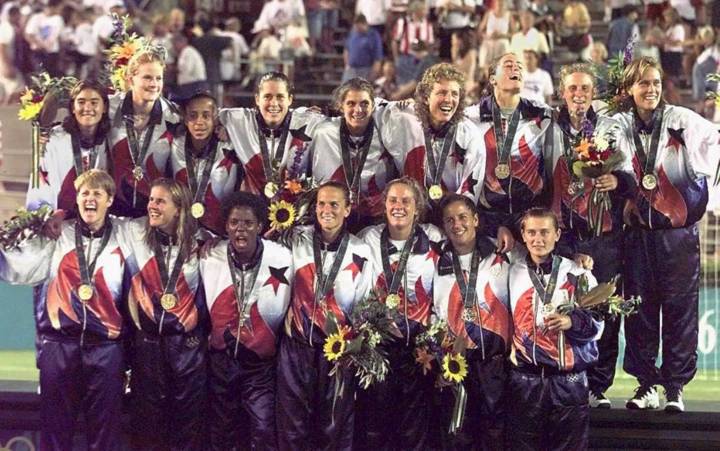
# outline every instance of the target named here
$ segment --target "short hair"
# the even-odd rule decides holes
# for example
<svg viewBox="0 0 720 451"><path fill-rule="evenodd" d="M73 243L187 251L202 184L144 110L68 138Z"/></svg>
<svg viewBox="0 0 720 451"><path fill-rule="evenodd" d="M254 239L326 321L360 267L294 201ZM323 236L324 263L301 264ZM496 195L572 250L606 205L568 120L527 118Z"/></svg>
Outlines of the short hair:
<svg viewBox="0 0 720 451"><path fill-rule="evenodd" d="M223 220L223 224L227 224L230 215L234 209L247 207L252 211L260 225L260 229L263 230L267 222L268 214L268 208L266 200L261 196L245 191L238 191L233 193L224 199L221 204L221 211Z"/></svg>
<svg viewBox="0 0 720 451"><path fill-rule="evenodd" d="M317 188L316 195L316 199L318 193L325 188L334 188L342 191L346 202L346 206L350 204L350 194L348 186L344 183L333 180L329 180L320 184Z"/></svg>
<svg viewBox="0 0 720 451"><path fill-rule="evenodd" d="M428 201L425 190L421 186L417 180L407 176L402 176L404 177L397 178L387 183L383 191L383 203L387 201L388 192L392 186L401 184L407 186L412 191L416 204L417 218L417 222L422 222L424 219L427 207Z"/></svg>
<svg viewBox="0 0 720 451"><path fill-rule="evenodd" d="M522 60L522 57L515 52L509 51L500 55L493 60L488 67L488 81L491 76L495 75L500 64L503 58L508 55L514 55L517 59Z"/></svg>
<svg viewBox="0 0 720 451"><path fill-rule="evenodd" d="M186 111L189 106L194 100L201 99L207 99L212 101L215 114L213 115L217 116L218 110L217 101L215 97L210 93L206 91L202 91L193 94L186 100L182 102L183 115L185 115Z"/></svg>
<svg viewBox="0 0 720 451"><path fill-rule="evenodd" d="M454 203L459 202L464 204L471 212L479 217L479 213L476 205L474 201L470 198L466 196L455 193L447 193L441 200L439 204L439 209L441 213L441 216L444 216L445 209Z"/></svg>
<svg viewBox="0 0 720 451"><path fill-rule="evenodd" d="M368 24L367 18L366 18L364 14L361 13L356 15L353 21L354 24Z"/></svg>
<svg viewBox="0 0 720 451"><path fill-rule="evenodd" d="M466 81L463 73L453 65L448 63L440 63L432 66L425 71L420 81L417 85L414 97L415 99L415 111L418 118L424 127L429 127L430 123L430 116L428 100L435 84L441 81L454 81L458 83L460 93L457 110L449 121L452 123L458 123L464 116L465 99L466 95L465 86Z"/></svg>
<svg viewBox="0 0 720 451"><path fill-rule="evenodd" d="M374 87L370 82L362 78L357 77L346 81L339 86L333 91L332 98L332 104L337 111L341 111L342 105L349 91L355 91L366 92L369 96L369 97L374 108Z"/></svg>
<svg viewBox="0 0 720 451"><path fill-rule="evenodd" d="M110 197L114 197L116 190L116 186L112 177L105 170L99 169L91 169L82 173L75 179L74 184L75 190L79 191L82 186L87 185L92 188L99 188L104 190Z"/></svg>
<svg viewBox="0 0 720 451"><path fill-rule="evenodd" d="M582 62L580 63L575 63L563 66L560 71L559 76L559 90L561 94L565 87L564 84L567 77L574 73L581 73L586 74L590 76L593 84L593 88L597 87L596 86L596 74L591 64Z"/></svg>
<svg viewBox="0 0 720 451"><path fill-rule="evenodd" d="M262 75L257 82L254 93L257 97L259 95L262 88L262 86L265 82L272 81L284 83L288 92L289 96L294 96L294 87L288 77L284 73L276 71L271 71Z"/></svg>
<svg viewBox="0 0 720 451"><path fill-rule="evenodd" d="M185 185L175 180L165 177L161 177L154 180L151 184L150 189L160 186L166 189L170 194L172 200L179 210L179 214L176 231L177 242L180 247L180 255L184 258L188 258L195 244L194 236L197 228L196 220L190 214L192 199L189 188ZM154 233L150 233L146 233L146 242L153 250L157 239ZM149 224L146 230L149 232Z"/></svg>
<svg viewBox="0 0 720 451"><path fill-rule="evenodd" d="M559 222L557 217L555 213L550 209L543 207L533 207L526 211L523 215L520 222L520 227L521 231L524 230L525 225L527 218L547 218L551 219L555 230L559 230Z"/></svg>
<svg viewBox="0 0 720 451"><path fill-rule="evenodd" d="M134 54L129 60L125 70L125 78L131 78L136 74L142 64L154 63L158 63L164 70L166 66L166 60L167 54L165 48L156 44L154 45L149 45Z"/></svg>

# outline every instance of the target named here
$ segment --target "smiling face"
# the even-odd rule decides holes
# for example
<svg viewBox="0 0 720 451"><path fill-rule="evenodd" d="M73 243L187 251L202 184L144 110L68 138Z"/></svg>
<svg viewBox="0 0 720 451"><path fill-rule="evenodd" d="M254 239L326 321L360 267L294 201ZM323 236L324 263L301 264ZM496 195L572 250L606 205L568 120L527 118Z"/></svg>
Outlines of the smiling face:
<svg viewBox="0 0 720 451"><path fill-rule="evenodd" d="M344 97L340 107L342 113L349 130L353 135L360 135L364 133L371 119L373 111L373 99L369 93L363 90L349 90Z"/></svg>
<svg viewBox="0 0 720 451"><path fill-rule="evenodd" d="M451 120L459 105L460 93L460 87L459 83L453 80L440 80L435 82L428 98L428 105L431 125L435 128L439 128Z"/></svg>
<svg viewBox="0 0 720 451"><path fill-rule="evenodd" d="M409 230L417 219L418 212L417 205L417 200L411 187L403 183L395 183L390 186L387 192L385 203L387 226L392 235L393 231L401 232Z"/></svg>
<svg viewBox="0 0 720 451"><path fill-rule="evenodd" d="M461 201L449 203L443 210L443 228L446 235L453 245L455 249L459 254L463 254L471 252L475 245L477 227L479 226L479 219L477 214L473 212L465 203Z"/></svg>
<svg viewBox="0 0 720 451"><path fill-rule="evenodd" d="M284 81L268 80L263 82L260 88L259 93L255 95L255 103L267 126L271 128L275 128L281 124L285 118L292 103L293 97L289 94L287 85Z"/></svg>
<svg viewBox="0 0 720 451"><path fill-rule="evenodd" d="M233 208L228 217L226 224L226 231L231 244L238 255L244 258L251 258L254 253L257 246L257 240L261 226L251 207L242 206Z"/></svg>
<svg viewBox="0 0 720 451"><path fill-rule="evenodd" d="M203 141L209 139L215 128L216 108L215 101L207 97L201 97L193 99L189 102L185 110L185 124L192 137L196 140Z"/></svg>
<svg viewBox="0 0 720 451"><path fill-rule="evenodd" d="M86 88L81 90L73 100L72 109L73 114L81 130L94 130L102 118L103 114L106 110L106 106L100 94L93 89Z"/></svg>
<svg viewBox="0 0 720 451"><path fill-rule="evenodd" d="M169 190L163 186L154 186L151 190L147 207L149 226L157 228L170 235L174 235L176 225L180 215L180 207L173 201L172 196Z"/></svg>
<svg viewBox="0 0 720 451"><path fill-rule="evenodd" d="M152 61L140 64L136 70L129 79L129 86L132 91L134 101L140 103L153 103L160 97L163 87L163 78L164 68L160 62Z"/></svg>
<svg viewBox="0 0 720 451"><path fill-rule="evenodd" d="M327 186L319 189L317 194L316 211L316 219L321 229L331 235L340 231L344 224L345 219L350 215L351 208L342 189L331 186Z"/></svg>
<svg viewBox="0 0 720 451"><path fill-rule="evenodd" d="M490 75L490 82L495 90L516 92L519 93L523 85L523 80L524 70L523 65L516 55L511 53L503 56L498 63L494 73Z"/></svg>
<svg viewBox="0 0 720 451"><path fill-rule="evenodd" d="M630 88L627 93L632 97L639 114L651 114L657 107L660 102L662 93L662 81L660 73L655 67L648 67L639 78Z"/></svg>
<svg viewBox="0 0 720 451"><path fill-rule="evenodd" d="M523 240L533 261L537 263L543 262L551 254L560 238L560 231L551 217L533 217L531 216L524 219L521 232Z"/></svg>
<svg viewBox="0 0 720 451"><path fill-rule="evenodd" d="M563 79L563 88L562 95L571 117L579 118L583 118L590 107L594 94L594 87L593 78L588 74L580 72L573 72Z"/></svg>
<svg viewBox="0 0 720 451"><path fill-rule="evenodd" d="M100 229L104 224L108 209L112 205L113 199L105 189L86 183L79 187L76 198L77 207L81 218L88 226L91 230L96 231Z"/></svg>

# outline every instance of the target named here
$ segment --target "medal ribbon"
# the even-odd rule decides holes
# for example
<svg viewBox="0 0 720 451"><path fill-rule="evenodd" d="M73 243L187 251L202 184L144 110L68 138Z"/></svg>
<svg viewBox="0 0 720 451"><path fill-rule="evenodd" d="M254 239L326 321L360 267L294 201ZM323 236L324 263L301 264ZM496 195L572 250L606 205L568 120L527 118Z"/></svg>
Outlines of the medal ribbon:
<svg viewBox="0 0 720 451"><path fill-rule="evenodd" d="M435 158L434 146L430 134L429 128L424 131L424 135L429 174L430 175L431 185L439 185L441 181L444 170L450 151L454 147L457 125L452 125L448 130L445 136L440 156L438 162Z"/></svg>
<svg viewBox="0 0 720 451"><path fill-rule="evenodd" d="M475 306L476 302L476 284L480 259L481 255L478 249L475 249L471 258L471 263L469 276L467 283L463 273L458 255L453 248L452 254L453 262L453 271L460 290L463 301L464 308L471 308Z"/></svg>
<svg viewBox="0 0 720 451"><path fill-rule="evenodd" d="M131 160L134 167L141 167L145 159L154 131L155 124L150 124L147 129L143 138L142 147L139 147L136 133L134 127L134 121L132 117L126 117L125 124L126 134L127 136ZM136 193L138 180L135 178L133 172L133 207L135 207L136 199Z"/></svg>
<svg viewBox="0 0 720 451"><path fill-rule="evenodd" d="M654 168L657 155L657 148L658 148L664 113L664 107L655 119L652 132L649 151L646 153L642 143L642 141L636 129L633 129L633 138L640 163L643 168L643 176L647 174L654 174Z"/></svg>
<svg viewBox="0 0 720 451"><path fill-rule="evenodd" d="M407 264L410 254L415 242L415 230L413 230L410 236L405 240L398 263L395 271L392 271L389 259L388 249L391 244L389 240L389 234L386 226L381 233L381 257L386 284L388 288L388 294L397 294L399 286L406 269Z"/></svg>
<svg viewBox="0 0 720 451"><path fill-rule="evenodd" d="M329 273L324 278L322 274L323 268L321 253L322 241L319 233L315 233L313 239L313 250L314 260L317 278L316 300L322 299L333 285L338 273L348 246L349 234L345 233L341 241Z"/></svg>
<svg viewBox="0 0 720 451"><path fill-rule="evenodd" d="M175 285L179 276L181 268L184 263L179 253L173 264L172 272L169 277L161 246L159 243L156 243L154 251L163 287L163 295L169 293L174 294L175 289ZM168 244L168 259L170 257L172 245Z"/></svg>
<svg viewBox="0 0 720 451"><path fill-rule="evenodd" d="M493 101L492 112L494 133L496 138L496 149L498 165L503 164L509 165L511 150L519 122L520 114L519 108L516 107L511 117L506 135L503 131L501 113L497 102Z"/></svg>
<svg viewBox="0 0 720 451"><path fill-rule="evenodd" d="M548 304L551 300L557 284L560 262L560 257L556 256L553 256L551 274L547 284L544 284L542 279L528 264L528 270L529 276L533 285L544 305Z"/></svg>
<svg viewBox="0 0 720 451"><path fill-rule="evenodd" d="M273 167L274 163L281 164L285 150L285 146L289 132L289 126L292 115L292 113L288 112L283 122L280 126L282 130L278 146L273 149L274 153L271 160L265 135L261 127L261 119L256 117L257 130L257 134L260 147L260 151L266 183L273 181Z"/></svg>
<svg viewBox="0 0 720 451"><path fill-rule="evenodd" d="M215 139L211 138L206 147L209 146L211 149L209 153L205 158L201 159L204 163L202 174L199 182L196 177L193 154L190 148L192 142L188 133L186 136L184 153L185 153L186 166L188 177L188 184L193 194L193 203L202 201L202 198L207 189L210 178L210 174L215 161L217 151L217 147Z"/></svg>
<svg viewBox="0 0 720 451"><path fill-rule="evenodd" d="M87 258L91 257L89 256L92 240L91 236L88 248L88 256L86 257L82 239L82 233L80 219L77 219L75 223L75 240L76 252L81 278L83 284L91 284L92 278L96 264L98 258L108 244L112 230L112 225L109 218L106 218L107 223L106 224L99 248L91 262L88 265Z"/></svg>
<svg viewBox="0 0 720 451"><path fill-rule="evenodd" d="M250 279L247 285L245 283L244 270L240 270L241 272L238 284L238 269L233 260L233 249L228 242L227 256L228 254L228 264L235 295L236 297L239 317L238 320L238 330L234 352L234 356L237 357L240 335L240 328L244 322L243 319L245 315L246 303L246 299L252 291L260 268L260 261L258 261L250 274ZM251 322L249 327L252 328Z"/></svg>
<svg viewBox="0 0 720 451"><path fill-rule="evenodd" d="M343 168L347 185L351 194L354 193L359 193L361 174L365 164L371 143L374 129L374 121L372 116L363 136L361 148L357 149L358 153L353 161L349 147L349 142L351 141L350 134L344 119L341 120L340 129L340 139Z"/></svg>
<svg viewBox="0 0 720 451"><path fill-rule="evenodd" d="M71 134L71 141L73 153L74 169L75 167L76 177L80 175L85 171L84 166L82 160L82 151L80 143L75 134ZM96 165L99 154L97 147L98 146L94 146L90 151L88 170L93 169ZM106 145L107 147L107 140Z"/></svg>

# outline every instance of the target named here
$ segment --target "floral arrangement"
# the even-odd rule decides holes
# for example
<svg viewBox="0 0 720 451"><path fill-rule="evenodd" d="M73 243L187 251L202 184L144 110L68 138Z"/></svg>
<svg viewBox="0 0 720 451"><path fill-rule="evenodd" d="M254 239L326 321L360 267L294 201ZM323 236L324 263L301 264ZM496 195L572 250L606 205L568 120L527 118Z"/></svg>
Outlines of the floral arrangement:
<svg viewBox="0 0 720 451"><path fill-rule="evenodd" d="M33 121L37 121L44 105L46 96L51 92L60 97L59 101L62 102L63 98L67 96L69 92L78 82L76 78L68 76L59 78L52 78L48 73L44 72L37 75L32 76L30 86L26 88L20 98L21 107L18 114L19 120Z"/></svg>
<svg viewBox="0 0 720 451"><path fill-rule="evenodd" d="M622 87L622 78L625 67L633 60L634 47L636 42L632 36L628 41L623 52L611 57L608 62L607 66L606 87L603 91L599 92L597 98L606 104L602 111L608 115L612 115L618 112L626 110L628 105L629 97ZM604 71L596 71L601 74Z"/></svg>
<svg viewBox="0 0 720 451"><path fill-rule="evenodd" d="M574 152L572 171L581 181L571 184L569 192L575 199L585 194L585 187L584 178L596 178L602 175L610 173L618 168L624 159L623 154L615 149L615 128L610 128L601 133L595 128L592 122L586 118L583 121L580 133L576 136L572 145ZM594 186L589 194L587 211L588 227L592 235L596 237L602 235L604 215L611 207L611 200L608 192L601 192Z"/></svg>
<svg viewBox="0 0 720 451"><path fill-rule="evenodd" d="M53 212L52 208L48 205L43 205L36 210L30 211L24 208L19 208L16 215L4 222L0 229L0 245L3 250L7 251L19 249L25 242L39 235L48 219L52 216Z"/></svg>
<svg viewBox="0 0 720 451"><path fill-rule="evenodd" d="M167 56L167 51L162 45L154 44L144 37L138 35L129 31L132 25L130 17L126 15L122 16L113 13L113 31L110 37L111 44L106 53L108 60L106 67L107 76L109 77L109 82L114 90L119 91L127 91L128 89L126 78L128 74L126 70L129 62L133 55L139 52L149 51L158 55L160 59L164 61Z"/></svg>
<svg viewBox="0 0 720 451"><path fill-rule="evenodd" d="M579 277L576 297L578 300L576 305L582 308L596 311L607 317L625 317L635 313L642 300L640 296L633 296L628 299L624 299L621 295L615 294L619 277L617 276L608 282L600 283L589 291L587 276L583 274ZM566 314L575 307L571 304L566 304L559 307L559 311Z"/></svg>
<svg viewBox="0 0 720 451"><path fill-rule="evenodd" d="M292 165L283 181L279 167L274 167L272 173L278 175L266 185L264 194L271 200L268 218L271 233L275 231L284 231L297 224L303 224L307 222L307 213L314 199L317 187L313 179L300 170L303 152L297 152Z"/></svg>
<svg viewBox="0 0 720 451"><path fill-rule="evenodd" d="M465 356L465 340L455 338L450 331L445 320L437 320L431 324L427 330L416 337L415 357L424 374L434 371L438 373L436 385L441 388L450 386L454 392L455 400L449 432L456 433L462 427L467 399L467 395L463 382L468 373L468 366Z"/></svg>

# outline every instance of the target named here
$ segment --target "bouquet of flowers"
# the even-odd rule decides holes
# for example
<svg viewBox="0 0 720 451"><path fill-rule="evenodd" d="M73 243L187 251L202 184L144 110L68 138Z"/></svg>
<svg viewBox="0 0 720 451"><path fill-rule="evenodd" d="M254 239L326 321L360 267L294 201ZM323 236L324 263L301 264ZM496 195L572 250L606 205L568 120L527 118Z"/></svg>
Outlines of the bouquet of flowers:
<svg viewBox="0 0 720 451"><path fill-rule="evenodd" d="M275 180L269 181L266 185L264 194L271 200L269 210L268 220L271 232L276 231L285 231L297 224L303 224L307 222L307 213L314 199L317 187L314 179L301 171L300 166L302 158L302 152L297 152L291 168L287 172L287 177L283 178L278 167L273 168L273 174L277 175Z"/></svg>
<svg viewBox="0 0 720 451"><path fill-rule="evenodd" d="M31 184L33 188L39 187L39 169L40 161L44 149L40 142L40 137L43 133L47 133L49 129L40 125L40 115L44 105L47 95L52 92L57 97L59 102L67 101L66 96L78 81L73 77L52 78L48 73L44 72L31 77L31 81L30 86L26 88L20 99L21 106L18 115L20 120L32 121L32 133L31 137L32 151L31 156L32 160L31 169Z"/></svg>
<svg viewBox="0 0 720 451"><path fill-rule="evenodd" d="M465 341L453 336L449 329L446 320L437 320L431 324L427 330L416 337L416 346L415 351L416 361L421 367L424 375L433 370L438 372L437 386L442 387L451 386L454 392L455 399L449 432L456 433L462 426L467 400L467 393L462 382L468 373L468 366L465 356Z"/></svg>
<svg viewBox="0 0 720 451"><path fill-rule="evenodd" d="M592 289L588 290L588 285L587 276L583 274L579 277L576 296L578 300L576 305L582 308L599 312L605 316L614 317L625 317L635 313L642 300L640 296L633 296L629 299L624 299L621 295L615 294L619 276L617 276L608 282L601 283ZM559 311L566 314L573 308L572 304L566 304L559 307Z"/></svg>
<svg viewBox="0 0 720 451"><path fill-rule="evenodd" d="M623 161L623 154L615 148L614 129L610 128L601 133L595 128L590 120L584 118L581 131L575 139L572 145L574 152L572 171L580 180L578 184L571 186L571 193L576 198L584 195L584 179L589 177L593 179L616 170ZM589 194L587 212L588 226L593 237L601 236L603 229L604 216L611 206L611 200L608 192L601 192L594 186Z"/></svg>
<svg viewBox="0 0 720 451"><path fill-rule="evenodd" d="M605 103L605 107L602 110L605 114L610 115L627 109L629 104L629 96L622 86L622 76L625 68L633 59L635 41L632 36L628 41L623 52L610 57L607 66L602 68L607 70L607 74L604 81L606 88L598 93L597 98ZM599 70L598 73L604 73L604 70Z"/></svg>
<svg viewBox="0 0 720 451"><path fill-rule="evenodd" d="M23 243L37 236L41 233L43 227L53 213L52 208L48 205L43 205L35 210L29 211L24 208L19 208L16 215L9 220L5 221L0 229L0 245L4 251L19 249Z"/></svg>

